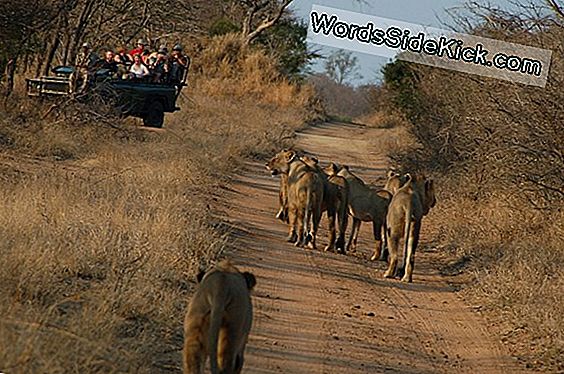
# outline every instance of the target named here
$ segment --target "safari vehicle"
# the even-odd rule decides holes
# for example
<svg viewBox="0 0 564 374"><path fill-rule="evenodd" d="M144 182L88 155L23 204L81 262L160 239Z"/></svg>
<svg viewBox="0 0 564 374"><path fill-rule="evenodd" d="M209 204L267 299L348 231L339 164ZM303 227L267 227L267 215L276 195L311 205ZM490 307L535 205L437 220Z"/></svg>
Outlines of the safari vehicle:
<svg viewBox="0 0 564 374"><path fill-rule="evenodd" d="M116 106L123 115L142 118L145 126L156 127L162 127L164 122L164 113L170 113L180 110L176 103L182 89L186 84L187 73L190 66L187 66L179 83L159 83L142 80L119 79L111 77L108 70L100 69L95 74L90 91L99 93L105 101L109 102ZM33 79L26 79L27 95L33 97L52 97L70 95L75 93L75 87L80 83L73 79L74 68L70 66L59 66L52 69L54 76L44 76Z"/></svg>

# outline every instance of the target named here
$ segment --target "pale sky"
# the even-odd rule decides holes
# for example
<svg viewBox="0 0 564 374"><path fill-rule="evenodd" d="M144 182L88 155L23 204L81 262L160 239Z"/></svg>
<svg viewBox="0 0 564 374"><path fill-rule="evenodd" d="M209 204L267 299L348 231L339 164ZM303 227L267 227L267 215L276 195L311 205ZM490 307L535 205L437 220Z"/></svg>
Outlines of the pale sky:
<svg viewBox="0 0 564 374"><path fill-rule="evenodd" d="M294 0L290 8L299 16L309 23L309 14L312 4L322 5L362 13L439 28L448 29L442 22L450 22L451 20L445 11L446 9L464 6L465 0L366 0L360 3L352 0ZM391 60L387 58L354 52L353 53L358 59L361 73L363 77L361 80L352 82L354 84L371 83L381 79L380 68ZM489 0L489 3L504 9L511 9L510 0ZM312 45L311 49L319 49L324 56L335 50L330 47L325 47L318 45ZM319 59L313 67L314 71L323 71L323 60Z"/></svg>

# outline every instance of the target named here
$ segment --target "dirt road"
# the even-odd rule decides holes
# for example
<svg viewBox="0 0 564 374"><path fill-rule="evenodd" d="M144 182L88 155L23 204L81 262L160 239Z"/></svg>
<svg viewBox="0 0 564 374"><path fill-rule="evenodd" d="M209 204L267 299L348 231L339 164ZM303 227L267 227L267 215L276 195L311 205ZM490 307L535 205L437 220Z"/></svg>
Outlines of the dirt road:
<svg viewBox="0 0 564 374"><path fill-rule="evenodd" d="M254 298L255 320L246 355L245 373L500 373L519 372L511 358L504 354L498 342L488 333L486 323L456 295L446 278L440 275L435 260L437 253L429 244L429 234L424 224L421 244L417 254L413 284L404 284L396 280L383 280L384 263L371 263L368 259L372 250L371 228L367 223L362 226L357 253L347 256L297 248L285 242L286 226L276 220L278 180L268 174L261 163L249 163L229 199L229 215L237 250L233 255L238 264L256 274L258 282ZM347 164L366 181L382 185L387 163L383 149L393 130L373 129L348 124L327 123L299 133L298 146L318 156L323 164L329 160ZM326 230L321 230L318 246L322 249L326 242ZM321 225L327 225L325 216Z"/></svg>

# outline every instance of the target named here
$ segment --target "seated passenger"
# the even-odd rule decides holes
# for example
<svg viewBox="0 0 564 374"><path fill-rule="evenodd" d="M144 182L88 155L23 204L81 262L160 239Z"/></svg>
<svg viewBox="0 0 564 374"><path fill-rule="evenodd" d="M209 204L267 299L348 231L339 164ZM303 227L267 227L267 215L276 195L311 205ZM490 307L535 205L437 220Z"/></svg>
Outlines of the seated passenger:
<svg viewBox="0 0 564 374"><path fill-rule="evenodd" d="M153 71L154 75L154 82L166 82L168 78L168 74L170 69L168 60L167 51L166 47L160 49L157 53L155 62L153 63L151 67Z"/></svg>
<svg viewBox="0 0 564 374"><path fill-rule="evenodd" d="M185 70L189 67L189 58L182 53L182 48L180 44L176 44L173 49L170 59L171 69L169 79L170 83L180 83L184 75Z"/></svg>
<svg viewBox="0 0 564 374"><path fill-rule="evenodd" d="M118 68L117 64L114 59L114 55L113 51L109 50L105 52L105 56L103 61L100 67L100 69L105 69L109 70L112 75L114 75L118 72Z"/></svg>
<svg viewBox="0 0 564 374"><path fill-rule="evenodd" d="M132 58L128 53L127 55L126 51L124 47L119 47L118 50L118 54L116 54L116 57L118 57L121 63L128 66L132 64Z"/></svg>
<svg viewBox="0 0 564 374"><path fill-rule="evenodd" d="M164 52L165 56L168 52L166 45L160 45L158 50L151 53L149 55L147 58L146 63L149 68L152 69L157 61L158 57L159 54L163 54Z"/></svg>
<svg viewBox="0 0 564 374"><path fill-rule="evenodd" d="M114 55L114 60L116 64L117 68L117 77L120 79L126 79L128 75L129 69L128 65L122 62L122 60L119 54Z"/></svg>
<svg viewBox="0 0 564 374"><path fill-rule="evenodd" d="M137 54L138 55L134 55L133 59L134 59L133 63L130 68L130 76L133 78L141 79L142 78L147 77L151 74L150 73L149 69L143 64L141 57Z"/></svg>
<svg viewBox="0 0 564 374"><path fill-rule="evenodd" d="M148 45L147 41L145 39L141 38L137 40L137 47L131 50L129 53L130 56L133 56L137 54L141 55Z"/></svg>
<svg viewBox="0 0 564 374"><path fill-rule="evenodd" d="M141 54L140 56L143 63L144 64L147 66L151 65L149 60L150 54L149 50L144 50Z"/></svg>

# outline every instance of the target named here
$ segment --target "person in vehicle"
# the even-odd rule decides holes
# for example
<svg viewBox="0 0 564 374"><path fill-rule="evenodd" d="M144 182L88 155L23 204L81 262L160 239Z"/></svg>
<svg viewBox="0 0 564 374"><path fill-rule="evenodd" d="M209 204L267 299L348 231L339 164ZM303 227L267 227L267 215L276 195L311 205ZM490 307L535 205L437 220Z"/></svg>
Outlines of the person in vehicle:
<svg viewBox="0 0 564 374"><path fill-rule="evenodd" d="M176 44L173 48L170 60L171 69L170 70L169 81L172 83L180 83L184 75L185 70L188 68L190 62L188 56L183 55L183 50L181 44Z"/></svg>
<svg viewBox="0 0 564 374"><path fill-rule="evenodd" d="M105 53L104 59L100 67L100 69L107 69L113 77L118 71L118 66L114 58L114 52L108 49Z"/></svg>
<svg viewBox="0 0 564 374"><path fill-rule="evenodd" d="M137 54L140 55L142 55L145 50L147 49L148 45L147 41L145 39L141 38L137 40L137 47L133 49L129 52L129 55L133 57L134 56Z"/></svg>
<svg viewBox="0 0 564 374"><path fill-rule="evenodd" d="M149 70L142 61L142 60L139 54L137 54L133 56L133 63L130 68L130 75L132 78L141 79L150 76L150 72Z"/></svg>
<svg viewBox="0 0 564 374"><path fill-rule="evenodd" d="M166 82L168 79L168 75L170 68L168 59L167 50L165 46L161 46L161 47L157 53L155 62L153 63L151 67L153 71L154 75L154 82Z"/></svg>
<svg viewBox="0 0 564 374"><path fill-rule="evenodd" d="M117 50L118 53L116 55L117 58L119 58L119 63L123 64L128 66L132 64L132 56L126 53L126 49L123 47L119 47Z"/></svg>
<svg viewBox="0 0 564 374"><path fill-rule="evenodd" d="M150 65L150 61L149 60L150 54L149 50L144 50L141 54L140 56L143 63L144 64L148 67Z"/></svg>
<svg viewBox="0 0 564 374"><path fill-rule="evenodd" d="M75 85L77 80L81 80L81 84L77 91L78 93L84 92L91 83L98 59L98 57L90 48L89 42L83 43L81 52L77 56L75 62L75 67L74 82L73 86Z"/></svg>
<svg viewBox="0 0 564 374"><path fill-rule="evenodd" d="M165 55L168 54L168 50L166 46L167 45L160 45L158 50L151 53L149 55L147 59L147 63L146 63L149 68L153 68L158 58L158 55L164 53Z"/></svg>
<svg viewBox="0 0 564 374"><path fill-rule="evenodd" d="M127 78L129 71L130 65L125 65L127 64L123 63L121 58L119 54L114 55L114 60L116 64L117 68L117 72L116 76L120 79L127 79Z"/></svg>

